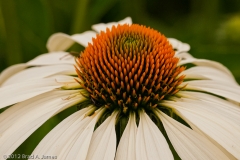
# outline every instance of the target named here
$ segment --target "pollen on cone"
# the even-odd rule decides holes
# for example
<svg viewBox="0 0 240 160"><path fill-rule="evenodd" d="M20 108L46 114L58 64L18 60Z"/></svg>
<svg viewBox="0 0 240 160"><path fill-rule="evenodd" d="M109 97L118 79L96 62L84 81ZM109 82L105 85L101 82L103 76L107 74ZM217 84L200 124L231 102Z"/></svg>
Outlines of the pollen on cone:
<svg viewBox="0 0 240 160"><path fill-rule="evenodd" d="M155 108L161 99L174 94L180 90L179 85L183 80L183 76L177 78L178 76L185 68L177 65L179 59L174 56L174 51L172 47L169 43L166 37L157 31L146 27L134 24L130 25L122 25L114 26L110 29L107 29L106 32L102 32L94 39L92 44L89 44L77 59L77 65L80 65L76 68L79 78L83 81L81 84L84 88L88 90L92 99L100 104L109 106L111 104L110 108L120 108L124 113L130 110L135 110L142 107L146 109Z"/></svg>

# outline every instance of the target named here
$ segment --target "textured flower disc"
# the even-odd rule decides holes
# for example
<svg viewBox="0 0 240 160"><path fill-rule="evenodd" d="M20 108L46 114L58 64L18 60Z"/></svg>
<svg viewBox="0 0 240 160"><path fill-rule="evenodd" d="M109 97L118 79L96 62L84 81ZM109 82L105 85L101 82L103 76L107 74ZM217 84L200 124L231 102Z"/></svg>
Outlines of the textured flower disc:
<svg viewBox="0 0 240 160"><path fill-rule="evenodd" d="M123 113L127 113L131 110L136 110L141 109L150 110L158 106L158 102L178 92L181 88L178 87L183 81L184 76L178 76L186 67L177 66L179 59L174 56L175 52L165 36L154 30L146 27L134 24L135 25L118 25L117 27L113 26L111 30L107 28L106 32L101 32L84 51L77 60L77 64L76 69L79 76L82 81L80 83L89 93L93 102L98 105L111 109L120 108Z"/></svg>

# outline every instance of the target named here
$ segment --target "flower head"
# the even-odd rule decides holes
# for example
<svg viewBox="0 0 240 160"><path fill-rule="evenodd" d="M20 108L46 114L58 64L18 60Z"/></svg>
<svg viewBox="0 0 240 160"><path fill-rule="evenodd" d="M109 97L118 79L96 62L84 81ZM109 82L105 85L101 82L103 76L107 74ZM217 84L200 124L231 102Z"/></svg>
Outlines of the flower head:
<svg viewBox="0 0 240 160"><path fill-rule="evenodd" d="M77 105L78 111L62 121L49 133L45 137L33 151L33 155L54 155L61 159L78 159L82 160L89 159L144 160L161 159L165 160L172 159L240 159L240 88L229 70L218 62L194 58L188 52L190 48L189 45L172 38L167 38L156 30L135 24L131 24L131 19L127 18L117 23L101 24L92 26L95 31L89 31L71 36L61 33L54 34L48 41L47 46L50 52L39 56L29 62L12 66L1 73L0 78L0 108L11 106L0 114L0 155L10 154L38 128L51 117L68 108ZM75 42L87 47L76 58L63 50L67 49ZM193 67L186 67L191 63Z"/></svg>
<svg viewBox="0 0 240 160"><path fill-rule="evenodd" d="M113 110L118 109L125 113L129 111L135 111L139 109L151 110L151 109L156 107L160 101L166 97L173 95L179 91L178 85L182 83L184 76L176 77L184 70L184 66L176 66L180 58L174 57L174 50L165 37L155 30L134 24L132 25L119 25L99 34L96 39L93 39L93 44L89 44L77 60L77 72L82 82L79 82L89 93L94 102Z"/></svg>

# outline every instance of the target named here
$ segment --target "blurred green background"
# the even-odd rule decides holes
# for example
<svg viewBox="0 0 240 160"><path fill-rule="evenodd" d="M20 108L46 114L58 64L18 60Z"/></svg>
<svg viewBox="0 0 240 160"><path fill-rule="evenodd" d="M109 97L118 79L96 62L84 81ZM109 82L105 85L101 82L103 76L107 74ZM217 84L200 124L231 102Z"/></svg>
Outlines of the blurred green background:
<svg viewBox="0 0 240 160"><path fill-rule="evenodd" d="M0 72L5 68L13 64L26 62L40 54L47 52L45 45L47 40L50 35L56 32L63 32L69 34L79 33L91 29L91 25L102 22L118 21L128 16L132 17L134 23L144 24L158 30L167 36L176 38L191 45L190 53L197 58L204 58L218 61L222 63L232 71L238 82L240 81L240 0L169 0L167 1L161 0L70 0L66 1L62 0L0 0ZM51 128L70 113L74 110L69 108L64 114L60 114L50 120L30 137L15 153L21 153L30 154L33 148L45 134Z"/></svg>

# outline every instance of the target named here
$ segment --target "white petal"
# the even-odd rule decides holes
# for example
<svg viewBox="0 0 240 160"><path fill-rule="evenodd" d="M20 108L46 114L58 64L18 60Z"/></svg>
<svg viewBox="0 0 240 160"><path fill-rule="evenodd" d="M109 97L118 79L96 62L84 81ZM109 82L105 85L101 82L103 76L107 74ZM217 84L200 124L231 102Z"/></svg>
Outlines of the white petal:
<svg viewBox="0 0 240 160"><path fill-rule="evenodd" d="M89 44L87 43L92 43L92 38L96 37L96 32L92 31L87 31L80 34L75 34L70 36L66 34L62 33L56 33L51 36L48 40L47 45L47 49L48 47L49 52L58 51L64 51L66 50L74 44L75 42L80 44L85 47Z"/></svg>
<svg viewBox="0 0 240 160"><path fill-rule="evenodd" d="M199 66L206 66L214 68L222 71L226 73L233 78L234 78L234 77L230 71L223 65L220 63L214 61L203 59L197 59L193 57L193 56L188 53L180 53L182 54L178 54L177 57L178 57L182 60L179 63L179 65L183 65L185 64L192 63Z"/></svg>
<svg viewBox="0 0 240 160"><path fill-rule="evenodd" d="M86 160L113 160L115 156L116 146L116 141L115 124L117 112L114 112L111 116L106 119L94 132L90 145Z"/></svg>
<svg viewBox="0 0 240 160"><path fill-rule="evenodd" d="M166 140L158 128L152 121L145 112L140 112L140 119L138 128L137 132L136 143L136 159L139 160L173 160L173 156Z"/></svg>
<svg viewBox="0 0 240 160"><path fill-rule="evenodd" d="M6 107L13 104L20 102L35 96L52 90L56 88L62 87L63 86L67 84L61 83L60 79L61 80L63 80L67 83L68 81L74 79L71 77L60 77L59 75L59 80L60 82L58 82L58 78L50 78L35 80L26 81L2 87L1 89L0 87L0 100L1 98L0 104L0 108Z"/></svg>
<svg viewBox="0 0 240 160"><path fill-rule="evenodd" d="M64 133L63 138L63 140L57 141L57 144L53 146L51 146L50 153L48 150L48 154L51 154L56 153L53 155L58 155L59 158L68 160L69 159L73 160L76 159L76 160L81 159L85 159L88 149L89 145L92 135L95 124L95 122L91 122L92 119L88 117L80 121L76 121L77 125L72 124L75 126L69 128L69 131L71 128L71 131ZM79 146L79 148L76 148L76 142ZM80 139L80 143L77 142L78 140L79 137ZM79 153L75 150L79 150L80 153ZM69 153L72 151L74 153ZM89 135L86 134L89 133Z"/></svg>
<svg viewBox="0 0 240 160"><path fill-rule="evenodd" d="M21 64L17 64L10 67L3 71L0 75L0 87L1 85L1 84L15 74L25 69L30 66L43 65L48 65L65 64L71 64L71 65L75 64L75 58L68 53L66 52L54 52L50 54L43 54L26 63Z"/></svg>
<svg viewBox="0 0 240 160"><path fill-rule="evenodd" d="M65 64L75 64L75 58L72 56L67 52L52 52L50 55L49 53L43 54L38 56L32 60L28 62L26 63L31 66L42 65L48 65Z"/></svg>
<svg viewBox="0 0 240 160"><path fill-rule="evenodd" d="M0 77L0 86L1 86L3 82L4 84L4 80L5 81L10 77L15 74L23 70L28 67L28 65L24 63L20 64L13 65L7 68L1 72Z"/></svg>
<svg viewBox="0 0 240 160"><path fill-rule="evenodd" d="M111 29L113 25L117 26L119 24L123 24L121 25L126 24L130 24L130 25L132 24L132 20L131 17L128 17L118 22L114 22L106 23L106 24L104 23L96 24L92 26L92 29L98 32L99 33L102 31L106 31L107 28Z"/></svg>
<svg viewBox="0 0 240 160"><path fill-rule="evenodd" d="M173 49L177 50L176 51L176 54L178 54L182 52L186 52L190 50L190 45L186 43L182 43L182 42L176 39L172 38L168 38L168 40L173 47Z"/></svg>
<svg viewBox="0 0 240 160"><path fill-rule="evenodd" d="M80 44L84 46L85 47L89 44L87 43L92 43L92 38L95 38L96 36L96 32L92 31L87 31L80 34L75 34L71 36L68 35L63 33L57 33L52 35L49 39L47 43L47 47L49 51L49 52L58 51L63 51L67 50L70 46L74 44L75 42ZM107 27L111 27L110 28L114 25L127 23L128 24L132 24L132 21L130 17L125 18L125 19L118 22L114 22L105 24L102 23L98 24L92 26L92 28L98 32L103 31L105 31Z"/></svg>
<svg viewBox="0 0 240 160"><path fill-rule="evenodd" d="M197 160L210 160L214 159L221 160L225 160L229 159L222 151L215 146L207 139L196 132L185 126L176 121L168 116L162 112L156 112L158 116L161 120L163 124L169 138L171 142L181 159L186 160L192 160L190 159Z"/></svg>
<svg viewBox="0 0 240 160"><path fill-rule="evenodd" d="M237 84L237 83L233 77L228 74L227 74L224 72L215 68L204 66L195 66L183 71L181 74L181 75L185 75L185 79L210 79L218 81L222 81L228 83L228 82Z"/></svg>
<svg viewBox="0 0 240 160"><path fill-rule="evenodd" d="M229 152L237 158L240 159L240 125L235 124L240 122L234 122L234 120L227 117L229 116L223 116L223 114L229 114L224 112L223 110L217 110L210 103L205 103L201 101L197 100L194 102L179 101L173 102L166 102L167 105L175 110L183 119L189 123L189 124L193 129L197 128L210 137L218 143Z"/></svg>
<svg viewBox="0 0 240 160"><path fill-rule="evenodd" d="M37 155L45 154L50 155L58 155L58 158L63 159L72 159L70 160L86 159L86 154L87 156L88 149L95 125L96 122L99 116L101 116L102 111L95 112L95 114L90 117L85 117L85 114L92 112L96 108L90 107L89 108L80 110L67 118L51 131L40 143L37 147L32 154Z"/></svg>
<svg viewBox="0 0 240 160"><path fill-rule="evenodd" d="M46 46L49 52L59 51L63 51L67 50L70 46L74 44L74 40L71 39L71 36L68 35L64 33L56 33L52 35L51 35L48 40Z"/></svg>
<svg viewBox="0 0 240 160"><path fill-rule="evenodd" d="M74 144L71 148L70 152L69 152L67 157L66 158L66 159L70 159L73 160L73 159L77 160L82 159L86 159L86 158L90 143L93 133L96 122L102 114L104 110L104 109L97 112L99 113L94 112L96 113L90 117L86 117L83 121L91 121L85 126L81 126L83 129L82 133L80 133L78 137L74 140Z"/></svg>
<svg viewBox="0 0 240 160"><path fill-rule="evenodd" d="M236 107L232 105L229 105L225 106L221 104L213 102L205 101L200 101L195 99L183 98L182 99L183 101L189 103L196 103L201 104L202 109L206 110L207 112L211 112L217 114L223 118L226 118L232 125L232 123L239 126L240 128L240 107Z"/></svg>
<svg viewBox="0 0 240 160"><path fill-rule="evenodd" d="M39 127L46 121L53 116L63 110L80 102L84 100L83 96L79 95L78 91L51 91L53 92L46 93L17 104L4 111L0 116L0 155L10 154L24 141Z"/></svg>
<svg viewBox="0 0 240 160"><path fill-rule="evenodd" d="M196 80L192 81L188 81L185 83L180 84L183 85L187 84L187 87L186 85L185 89L196 90L208 92L224 97L235 101L240 103L240 86L237 85L233 83L227 83L218 81L208 80Z"/></svg>
<svg viewBox="0 0 240 160"><path fill-rule="evenodd" d="M82 81L78 78L75 78L70 76L62 75L52 75L51 77L50 75L48 79L54 78L57 83L59 83L63 84L61 88L64 89L68 90L69 89L78 89L83 87L76 81Z"/></svg>
<svg viewBox="0 0 240 160"><path fill-rule="evenodd" d="M174 38L167 38L170 43L174 49L177 49L179 45L180 41Z"/></svg>
<svg viewBox="0 0 240 160"><path fill-rule="evenodd" d="M64 143L68 137L72 135L68 133L71 133L79 128L78 123L84 118L85 114L92 110L94 108L92 107L88 107L90 108L85 108L80 110L69 116L60 123L47 134L41 141L35 149L32 154L40 155L43 154L55 154L60 151L61 151L62 143ZM59 145L60 145L60 147L56 146ZM71 127L71 131L70 129ZM64 137L64 141L63 139Z"/></svg>
<svg viewBox="0 0 240 160"><path fill-rule="evenodd" d="M62 65L54 65L46 66L34 67L28 68L19 72L15 74L4 82L2 85L3 86L7 85L21 82L27 80L31 80L44 78L55 74L61 74L72 75L76 75L76 73L75 69L73 65L64 64Z"/></svg>
<svg viewBox="0 0 240 160"><path fill-rule="evenodd" d="M129 119L129 120L121 138L118 146L116 155L115 160L135 160L136 158L136 137L137 129L135 117L135 114L130 114Z"/></svg>
<svg viewBox="0 0 240 160"><path fill-rule="evenodd" d="M232 103L226 100L219 98L215 96L204 93L199 92L185 91L181 91L177 94L181 97L185 97L189 99L182 99L185 101L190 101L190 99L196 100L197 99L202 101L206 103L208 103L208 105L212 105L211 106L210 110L211 109L215 110L216 112L220 110L220 113L227 118L232 120L236 122L237 125L240 125L240 107L234 103Z"/></svg>

